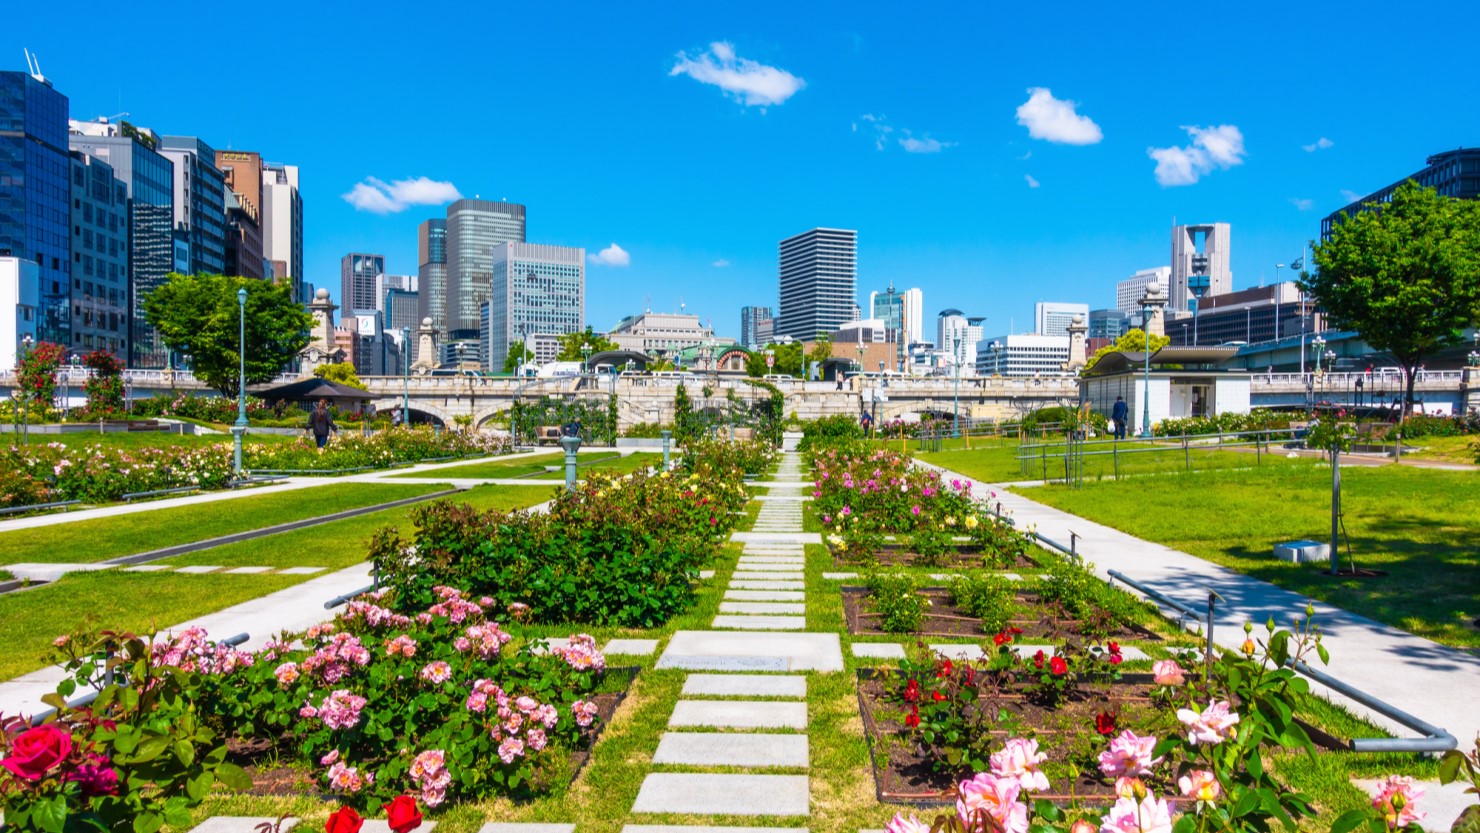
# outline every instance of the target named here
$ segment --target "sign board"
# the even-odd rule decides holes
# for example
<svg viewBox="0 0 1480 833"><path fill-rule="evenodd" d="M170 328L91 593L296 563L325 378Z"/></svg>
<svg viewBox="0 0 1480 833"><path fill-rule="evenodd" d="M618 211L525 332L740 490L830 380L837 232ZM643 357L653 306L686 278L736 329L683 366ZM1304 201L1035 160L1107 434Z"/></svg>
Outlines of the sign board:
<svg viewBox="0 0 1480 833"><path fill-rule="evenodd" d="M774 355L767 355L766 360L766 364L768 368L774 367L775 359Z"/></svg>

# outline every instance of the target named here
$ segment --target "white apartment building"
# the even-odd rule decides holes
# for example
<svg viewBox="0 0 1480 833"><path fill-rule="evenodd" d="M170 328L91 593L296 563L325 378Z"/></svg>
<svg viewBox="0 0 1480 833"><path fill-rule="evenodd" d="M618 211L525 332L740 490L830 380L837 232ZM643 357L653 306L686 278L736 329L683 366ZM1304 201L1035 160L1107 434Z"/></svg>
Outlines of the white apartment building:
<svg viewBox="0 0 1480 833"><path fill-rule="evenodd" d="M37 309L39 293L39 280L37 266L32 260L0 255L0 369L8 371L16 367L23 341L29 336L33 343L37 337Z"/></svg>
<svg viewBox="0 0 1480 833"><path fill-rule="evenodd" d="M1158 281L1163 288L1170 286L1171 266L1164 266L1151 269L1139 270L1128 279L1116 283L1116 309L1129 315L1140 312L1139 302L1145 294L1146 287L1153 281Z"/></svg>
<svg viewBox="0 0 1480 833"><path fill-rule="evenodd" d="M939 313L937 324L937 349L942 355L945 364L960 364L964 369L976 366L976 358L983 333L981 322L986 319L979 317L968 317L958 309L947 309Z"/></svg>
<svg viewBox="0 0 1480 833"><path fill-rule="evenodd" d="M1070 340L1068 335L1012 334L979 341L975 358L976 369L980 375L1025 376L1065 374L1064 365L1069 360Z"/></svg>
<svg viewBox="0 0 1480 833"><path fill-rule="evenodd" d="M1089 321L1089 304L1073 303L1039 302L1035 306L1035 333L1039 335L1067 335L1069 326L1076 315L1082 316L1082 321Z"/></svg>

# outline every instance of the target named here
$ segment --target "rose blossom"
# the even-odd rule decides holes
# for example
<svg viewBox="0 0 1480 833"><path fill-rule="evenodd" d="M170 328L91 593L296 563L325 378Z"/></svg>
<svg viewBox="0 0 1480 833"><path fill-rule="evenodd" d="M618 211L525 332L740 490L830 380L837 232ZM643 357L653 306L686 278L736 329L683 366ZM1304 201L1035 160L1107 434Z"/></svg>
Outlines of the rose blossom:
<svg viewBox="0 0 1480 833"><path fill-rule="evenodd" d="M896 814L892 821L885 827L885 833L931 833L931 827L929 823L920 821L913 813L907 818L902 814Z"/></svg>
<svg viewBox="0 0 1480 833"><path fill-rule="evenodd" d="M1424 789L1413 786L1412 777L1392 775L1380 782L1378 794L1373 798L1372 806L1382 812L1389 829L1394 830L1416 822L1424 818L1427 814L1417 809L1416 800L1424 795Z"/></svg>
<svg viewBox="0 0 1480 833"><path fill-rule="evenodd" d="M1239 715L1231 710L1230 704L1224 700L1208 705L1200 714L1189 709L1178 709L1177 718L1189 728L1189 740L1195 745L1208 744L1215 745L1233 736L1235 732L1234 726L1240 721Z"/></svg>
<svg viewBox="0 0 1480 833"><path fill-rule="evenodd" d="M1184 671L1176 661L1168 659L1158 661L1153 664L1154 681L1157 685L1172 686L1181 686L1185 681Z"/></svg>
<svg viewBox="0 0 1480 833"><path fill-rule="evenodd" d="M578 726L583 728L591 725L595 718L598 712L598 706L593 702L579 700L572 704L571 709Z"/></svg>
<svg viewBox="0 0 1480 833"><path fill-rule="evenodd" d="M1017 800L1021 790L1017 780L1013 778L1001 778L988 773L980 773L970 780L959 783L957 809L959 818L974 833L986 833L981 828L972 826L974 817L979 811L984 812L1001 826L1004 833L1028 833L1027 806Z"/></svg>
<svg viewBox="0 0 1480 833"><path fill-rule="evenodd" d="M73 748L72 735L54 724L44 724L24 731L12 741L9 755L0 761L0 765L19 778L29 781L38 781L70 755Z"/></svg>
<svg viewBox="0 0 1480 833"><path fill-rule="evenodd" d="M1100 833L1172 833L1171 809L1166 801L1149 795L1138 803L1133 798L1121 797L1102 820Z"/></svg>
<svg viewBox="0 0 1480 833"><path fill-rule="evenodd" d="M526 741L530 749L537 752L545 748L548 741L544 730L540 728L531 728L525 732Z"/></svg>
<svg viewBox="0 0 1480 833"><path fill-rule="evenodd" d="M499 758L506 764L510 764L515 758L523 755L524 750L524 746L523 742L515 738L510 737L503 740L498 749Z"/></svg>
<svg viewBox="0 0 1480 833"><path fill-rule="evenodd" d="M1138 737L1132 730L1126 730L1110 742L1109 748L1099 755L1100 768L1105 775L1116 778L1149 774L1152 767L1163 759L1151 757L1157 741L1154 736Z"/></svg>
<svg viewBox="0 0 1480 833"><path fill-rule="evenodd" d="M1050 788L1049 780L1038 766L1048 759L1046 754L1039 752L1037 740L1014 738L1008 740L1002 750L990 756L991 773L1000 777L1015 779L1024 791L1044 791Z"/></svg>
<svg viewBox="0 0 1480 833"><path fill-rule="evenodd" d="M274 672L274 675L281 686L285 686L290 685L297 680L300 675L297 664L293 662L285 662L277 667Z"/></svg>
<svg viewBox="0 0 1480 833"><path fill-rule="evenodd" d="M420 670L419 675L421 679L436 684L440 684L451 678L451 668L445 661L434 661Z"/></svg>
<svg viewBox="0 0 1480 833"><path fill-rule="evenodd" d="M1212 772L1207 770L1192 770L1178 779L1178 785L1184 797L1196 799L1201 802L1212 802L1217 800L1221 794L1221 786Z"/></svg>

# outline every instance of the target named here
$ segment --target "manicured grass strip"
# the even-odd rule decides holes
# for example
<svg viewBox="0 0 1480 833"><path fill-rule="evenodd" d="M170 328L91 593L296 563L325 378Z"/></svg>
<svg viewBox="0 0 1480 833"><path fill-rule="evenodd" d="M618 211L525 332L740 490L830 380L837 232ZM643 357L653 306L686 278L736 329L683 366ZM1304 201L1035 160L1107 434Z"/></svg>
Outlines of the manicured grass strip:
<svg viewBox="0 0 1480 833"><path fill-rule="evenodd" d="M89 627L141 632L153 626L165 627L286 588L307 579L302 576L194 575L132 573L112 571L71 573L52 583L33 589L0 595L0 621L5 622L5 650L0 651L0 679L8 679L44 667L43 659L56 636Z"/></svg>
<svg viewBox="0 0 1480 833"><path fill-rule="evenodd" d="M643 453L635 453L622 458L603 460L589 465L579 462L578 475L583 477L586 473L597 471L605 473L624 474L662 464L661 454ZM564 471L543 474L530 479L541 480L564 480Z"/></svg>
<svg viewBox="0 0 1480 833"><path fill-rule="evenodd" d="M232 437L228 434L206 434L196 435L171 433L163 431L135 431L131 432L42 434L32 432L28 435L27 444L32 445L55 443L71 446L101 445L111 448L136 449L174 447L202 447L220 444L231 445ZM280 443L292 441L296 436L256 433L249 429L246 435L246 443ZM9 434L0 439L0 443L11 444L21 444L20 434Z"/></svg>
<svg viewBox="0 0 1480 833"><path fill-rule="evenodd" d="M552 453L525 457L515 460L496 461L445 467L432 472L426 471L391 475L390 479L401 478L423 478L439 476L462 478L486 478L490 479L513 478L544 471L545 467L564 463L564 454Z"/></svg>
<svg viewBox="0 0 1480 833"><path fill-rule="evenodd" d="M277 492L131 514L0 533L0 564L32 562L69 563L94 562L304 519L425 494L445 488L434 484L401 484L347 483L338 485Z"/></svg>
<svg viewBox="0 0 1480 833"><path fill-rule="evenodd" d="M1147 443L1130 441L1117 444L1090 445L1082 461L1082 479L1087 481L1177 472L1268 467L1277 468L1293 464L1278 445L1256 455L1255 449L1220 449L1216 446L1192 446L1185 452L1179 443L1168 442ZM1027 461L1018 460L1019 448L1016 443L988 442L965 449L963 440L947 441L942 452L920 452L911 445L910 452L920 460L944 467L979 481L992 483L1064 478L1065 460L1062 445L1036 449L1026 449L1021 453L1038 455Z"/></svg>
<svg viewBox="0 0 1480 833"><path fill-rule="evenodd" d="M1444 644L1467 648L1480 647L1480 633L1473 624L1480 615L1480 555L1473 543L1480 538L1480 472L1432 470L1400 466L1343 469L1343 513L1357 566L1389 571L1384 577L1357 579L1326 576L1323 564L1297 565L1272 559L1273 544L1300 538L1329 538L1331 475L1329 464L1308 461L1234 472L1209 472L1139 478L1118 482L1086 482L1080 490L1056 486L1020 490L1024 496L1208 560Z"/></svg>

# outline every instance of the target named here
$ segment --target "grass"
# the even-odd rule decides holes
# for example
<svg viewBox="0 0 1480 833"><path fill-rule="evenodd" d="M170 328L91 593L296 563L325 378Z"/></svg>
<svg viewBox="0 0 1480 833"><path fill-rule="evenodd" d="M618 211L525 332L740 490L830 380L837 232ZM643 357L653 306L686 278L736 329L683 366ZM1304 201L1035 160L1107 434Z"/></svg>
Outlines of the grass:
<svg viewBox="0 0 1480 833"><path fill-rule="evenodd" d="M1318 565L1296 565L1271 559L1273 544L1298 538L1324 539L1329 536L1331 471L1325 463L1306 461L1235 472L1199 472L1118 482L1086 482L1081 489L1053 486L1020 490L1027 497L1162 544L1450 646L1480 648L1480 632L1473 623L1480 614L1480 557L1473 544L1480 539L1480 472L1435 470L1398 466L1343 469L1343 510L1346 529L1358 566L1389 571L1381 578L1353 579L1327 576Z"/></svg>
<svg viewBox="0 0 1480 833"><path fill-rule="evenodd" d="M1176 441L1148 442L1128 441L1116 444L1098 443L1088 447L1082 459L1082 479L1087 481L1176 472L1287 466L1291 463L1277 446L1271 453L1255 453L1254 449L1221 449L1216 446L1191 446L1186 450ZM1010 441L972 442L972 449L966 449L964 440L946 440L941 452L923 452L911 447L910 452L920 460L944 467L983 482L998 483L1046 479L1063 479L1065 470L1063 444L1040 444L1020 449L1030 460L1019 460L1020 446Z"/></svg>
<svg viewBox="0 0 1480 833"><path fill-rule="evenodd" d="M1407 443L1421 448L1419 452L1406 453L1402 456L1406 459L1430 460L1439 462L1475 465L1480 457L1480 438L1471 436L1429 437L1407 441Z"/></svg>
<svg viewBox="0 0 1480 833"><path fill-rule="evenodd" d="M387 479L406 478L424 478L441 474L445 476L455 476L459 478L512 478L542 472L545 467L563 463L563 454L551 453L523 457L512 460L502 460L443 467L434 472L417 472L392 475Z"/></svg>
<svg viewBox="0 0 1480 833"><path fill-rule="evenodd" d="M614 474L623 474L631 472L661 464L661 454L647 453L635 453L616 459L611 459L593 463L579 465L578 474L582 475L586 472L595 471ZM547 473L531 478L537 480L564 480L564 471Z"/></svg>
<svg viewBox="0 0 1480 833"><path fill-rule="evenodd" d="M32 562L63 563L94 562L279 524L402 499L445 489L446 485L347 483L329 487L275 492L125 515L16 530L0 533L0 564Z"/></svg>
<svg viewBox="0 0 1480 833"><path fill-rule="evenodd" d="M26 444L36 445L56 442L68 446L102 445L109 448L130 449L181 447L193 448L233 442L230 434L210 434L202 435L176 434L160 431L137 431L130 432L45 434L31 433ZM291 441L296 437L253 432L249 429L245 439L249 443L281 443ZM19 443L21 438L16 433L0 438L0 442Z"/></svg>

